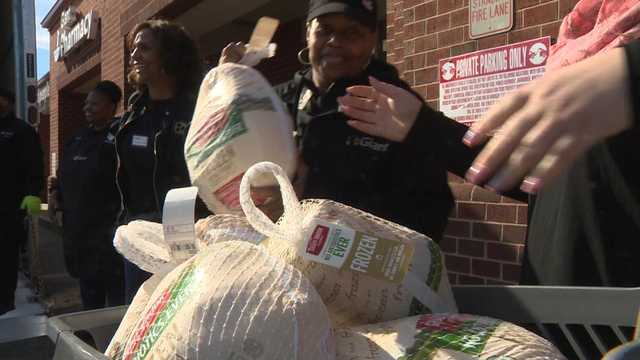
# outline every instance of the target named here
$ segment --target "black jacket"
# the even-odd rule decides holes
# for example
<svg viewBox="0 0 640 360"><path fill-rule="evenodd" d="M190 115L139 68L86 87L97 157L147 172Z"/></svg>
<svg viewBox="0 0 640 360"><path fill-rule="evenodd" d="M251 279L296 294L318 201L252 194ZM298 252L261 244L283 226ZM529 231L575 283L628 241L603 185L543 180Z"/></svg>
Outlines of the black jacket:
<svg viewBox="0 0 640 360"><path fill-rule="evenodd" d="M116 120L108 127L97 131L87 127L82 129L65 144L58 172L58 205L63 214L63 234L65 258L68 272L75 277L94 277L98 271L112 271L122 269L121 260L112 246L116 217L121 206L115 182L116 163L115 146L115 134L120 122Z"/></svg>
<svg viewBox="0 0 640 360"><path fill-rule="evenodd" d="M28 195L39 196L44 187L44 174L43 155L39 137L34 129L27 123L17 118L12 113L4 118L0 118L0 161L4 173L0 177L0 212L5 214L10 213L18 213L23 198Z"/></svg>
<svg viewBox="0 0 640 360"><path fill-rule="evenodd" d="M640 141L640 40L626 47L629 63L630 79L636 126L593 147L567 171L542 191L536 199L530 222L521 283L525 284L573 286L640 286L640 265L638 258L640 247L640 155L638 148Z"/></svg>
<svg viewBox="0 0 640 360"><path fill-rule="evenodd" d="M325 94L320 94L313 85L309 68L297 73L293 80L280 86L276 89L294 117L301 157L309 168L309 173L304 186L303 198L326 198L343 203L406 226L425 234L439 242L441 238L454 203L448 184L447 169L463 177L478 150L468 149L461 141L468 127L452 120L424 105L414 126L403 144L367 135L348 126L345 115L338 111L337 98L345 94L346 87L357 84L368 84L368 76L372 75L382 81L396 85L414 93L408 85L399 78L396 69L383 62L373 61L359 78L344 79L333 84Z"/></svg>
<svg viewBox="0 0 640 360"><path fill-rule="evenodd" d="M141 119L150 102L149 94L143 93L134 93L131 98L128 111L123 115L121 126L116 136L116 146L118 154L117 183L122 205L122 212L119 217L120 222L126 222L136 219L143 219L151 221L161 222L164 200L168 191L174 188L192 186L184 156L184 144L195 106L195 98L181 97L176 100L175 111L157 120L161 122L159 129L150 139L150 145L154 148L153 182L147 185L152 188L155 196L155 208L150 212L143 214L134 214L128 213L128 206L134 199L128 194L126 177L134 176L138 174L128 174L123 170L121 152L123 145L123 140L131 124Z"/></svg>

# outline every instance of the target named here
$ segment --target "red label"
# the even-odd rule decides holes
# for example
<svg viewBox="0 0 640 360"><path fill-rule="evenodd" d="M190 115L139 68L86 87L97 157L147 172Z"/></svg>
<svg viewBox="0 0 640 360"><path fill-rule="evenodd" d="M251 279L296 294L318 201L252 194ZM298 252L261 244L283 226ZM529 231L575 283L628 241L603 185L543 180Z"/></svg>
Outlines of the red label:
<svg viewBox="0 0 640 360"><path fill-rule="evenodd" d="M243 174L236 177L216 191L215 190L214 196L229 209L234 210L241 209L239 194L239 189Z"/></svg>
<svg viewBox="0 0 640 360"><path fill-rule="evenodd" d="M319 255L328 237L329 232L329 228L321 225L317 225L315 229L307 246L307 253L315 255Z"/></svg>

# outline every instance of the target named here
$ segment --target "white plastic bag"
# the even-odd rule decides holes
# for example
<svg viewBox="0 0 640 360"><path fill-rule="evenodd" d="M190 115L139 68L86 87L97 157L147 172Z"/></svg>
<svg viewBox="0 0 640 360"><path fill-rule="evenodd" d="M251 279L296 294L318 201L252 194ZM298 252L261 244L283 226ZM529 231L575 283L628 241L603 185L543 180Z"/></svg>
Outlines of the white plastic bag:
<svg viewBox="0 0 640 360"><path fill-rule="evenodd" d="M128 307L124 317L121 321L116 332L112 338L109 345L105 351L105 355L110 358L116 358L118 354L122 352L128 337L144 312L145 309L151 296L160 282L168 273L168 271L159 271L146 280L138 290L132 302Z"/></svg>
<svg viewBox="0 0 640 360"><path fill-rule="evenodd" d="M270 255L259 247L242 241L226 241L209 246L165 276L155 290L136 325L131 329L129 337L114 359L201 359L222 360L247 358L269 360L292 359L327 360L335 358L335 345L327 312L318 294L298 270Z"/></svg>
<svg viewBox="0 0 640 360"><path fill-rule="evenodd" d="M195 111L185 143L185 156L192 183L200 189L199 194L210 210L216 214L240 212L238 189L242 175L253 164L266 160L274 162L284 167L289 175L293 175L296 169L297 151L293 136L293 123L287 110L271 86L260 73L249 67L232 63L219 66L211 70L202 82ZM255 186L269 186L274 184L269 177L254 180Z"/></svg>
<svg viewBox="0 0 640 360"><path fill-rule="evenodd" d="M378 360L451 360L455 359L466 360L566 360L564 356L548 341L516 325L491 318L462 314L437 314L411 317L379 324L373 324L352 328L336 330L337 352L337 360L365 359Z"/></svg>
<svg viewBox="0 0 640 360"><path fill-rule="evenodd" d="M155 273L171 269L177 265L173 261L169 244L165 241L164 237L162 224L147 221L137 220L125 225L119 226L114 237L114 246L119 253L146 272Z"/></svg>
<svg viewBox="0 0 640 360"><path fill-rule="evenodd" d="M250 168L241 182L241 203L249 222L257 230L268 237L261 244L272 253L292 264L306 275L316 288L329 310L334 326L345 326L379 322L401 318L420 312L453 312L457 311L440 251L436 243L425 236L402 226L384 220L356 209L328 200L307 200L299 203L284 171L275 163L259 163ZM275 224L253 204L250 195L250 187L254 180L268 175L275 176L280 186L285 210L283 217ZM418 304L415 296L423 306Z"/></svg>
<svg viewBox="0 0 640 360"><path fill-rule="evenodd" d="M196 237L200 248L212 245L212 244L225 241L244 241L257 245L265 239L265 236L253 229L245 217L229 214L224 214L220 215L213 215L199 221L196 225Z"/></svg>

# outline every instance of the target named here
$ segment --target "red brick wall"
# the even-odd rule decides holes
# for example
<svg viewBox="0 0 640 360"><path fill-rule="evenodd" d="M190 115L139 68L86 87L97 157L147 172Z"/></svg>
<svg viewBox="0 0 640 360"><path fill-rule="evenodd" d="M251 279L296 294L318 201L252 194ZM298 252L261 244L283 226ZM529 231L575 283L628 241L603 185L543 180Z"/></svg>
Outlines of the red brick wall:
<svg viewBox="0 0 640 360"><path fill-rule="evenodd" d="M120 86L124 87L124 39L120 31L120 11L127 2L122 0L101 1L97 0L71 1L67 0L62 7L64 11L71 5L76 6L79 12L84 15L92 10L97 11L100 19L99 37L91 43L85 44L79 49L71 53L65 62L55 62L50 58L50 152L57 152L59 157L62 146L83 122L82 105L85 96L73 93L71 89L94 76L98 76L104 80L111 80ZM51 50L56 47L56 33L59 27L59 13L53 17L53 21L50 25L50 38Z"/></svg>
<svg viewBox="0 0 640 360"><path fill-rule="evenodd" d="M468 34L468 18L469 0L387 0L387 60L396 66L404 78L432 107L437 108L438 96L438 61L443 58L549 35L556 37L562 19L573 7L578 0L514 0L515 16L514 27L511 31L472 41ZM451 216L449 226L441 245L446 254L446 262L452 282L458 284L478 284L515 283L519 281L520 266L526 233L527 205L502 197L480 188L456 180L450 184L456 198L456 207Z"/></svg>

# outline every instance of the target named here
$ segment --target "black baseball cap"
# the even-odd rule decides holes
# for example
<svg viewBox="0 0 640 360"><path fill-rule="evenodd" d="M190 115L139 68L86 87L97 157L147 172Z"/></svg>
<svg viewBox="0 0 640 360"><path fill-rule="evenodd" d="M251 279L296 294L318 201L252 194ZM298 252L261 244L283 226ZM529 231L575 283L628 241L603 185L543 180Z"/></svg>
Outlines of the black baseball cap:
<svg viewBox="0 0 640 360"><path fill-rule="evenodd" d="M332 0L310 0L307 21L310 21L320 16L333 13L338 13L343 14L351 18L372 29L375 29L377 24L377 7L376 0L344 0L340 1Z"/></svg>

